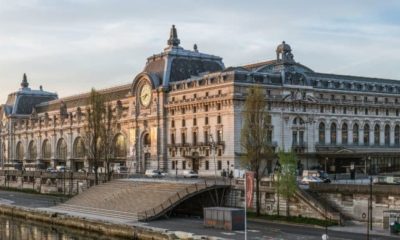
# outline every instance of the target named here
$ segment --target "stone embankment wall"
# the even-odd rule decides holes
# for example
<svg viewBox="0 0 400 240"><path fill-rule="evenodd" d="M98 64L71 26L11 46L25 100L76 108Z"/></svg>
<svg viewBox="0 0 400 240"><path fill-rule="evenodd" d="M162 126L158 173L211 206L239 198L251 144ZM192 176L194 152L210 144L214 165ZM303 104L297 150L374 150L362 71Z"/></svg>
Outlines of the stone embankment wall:
<svg viewBox="0 0 400 240"><path fill-rule="evenodd" d="M368 207L368 203L370 195L370 185L345 184L310 184L310 190L318 193L323 198L349 218L359 221L367 221ZM372 190L371 194L372 198L372 216L374 225L383 225L384 211L391 210L400 210L400 187L397 185L372 185Z"/></svg>
<svg viewBox="0 0 400 240"><path fill-rule="evenodd" d="M91 186L93 186L95 181L95 175L91 174L74 172L57 172L53 173L40 171L10 171L2 170L0 173L0 187L19 189L28 189L33 190L39 193L53 193L69 195L74 195L84 191ZM105 174L98 174L99 183L106 179ZM113 175L113 178L121 178L126 177L126 175Z"/></svg>
<svg viewBox="0 0 400 240"><path fill-rule="evenodd" d="M137 226L118 224L110 223L103 221L86 219L57 213L53 213L31 209L5 205L0 205L0 214L16 217L29 220L42 222L53 225L60 226L69 227L82 230L95 232L112 237L119 237L129 239L152 240L170 240L185 239L189 240L194 239L199 239L190 234L181 232L180 233L176 233L165 230L155 228L145 227L138 225ZM203 236L201 239L212 239Z"/></svg>
<svg viewBox="0 0 400 240"><path fill-rule="evenodd" d="M271 178L265 177L260 184L261 212L262 214L286 216L287 212L287 202L289 205L289 216L299 216L318 219L325 220L325 214L327 214L329 218L340 221L339 216L333 216L333 213L326 213L325 210L316 200L304 195L300 192L296 192L294 196L288 201L277 193L275 185ZM244 207L245 196L244 191L244 179L232 180L232 188L228 197L227 196L226 205L234 207ZM248 210L255 212L256 202L256 193L254 192L252 207Z"/></svg>

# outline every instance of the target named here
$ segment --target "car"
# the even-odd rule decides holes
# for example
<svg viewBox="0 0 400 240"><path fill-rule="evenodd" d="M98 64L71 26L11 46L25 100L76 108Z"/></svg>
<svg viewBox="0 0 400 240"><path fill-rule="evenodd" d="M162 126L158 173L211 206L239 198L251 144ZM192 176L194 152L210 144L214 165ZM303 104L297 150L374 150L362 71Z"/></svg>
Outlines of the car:
<svg viewBox="0 0 400 240"><path fill-rule="evenodd" d="M115 166L113 169L115 173L121 174L125 174L128 173L128 168L125 166Z"/></svg>
<svg viewBox="0 0 400 240"><path fill-rule="evenodd" d="M305 184L307 185L311 182L317 183L321 183L324 181L319 178L314 176L306 176L301 180L301 184Z"/></svg>
<svg viewBox="0 0 400 240"><path fill-rule="evenodd" d="M58 171L54 168L50 167L49 167L46 169L46 172L54 173Z"/></svg>
<svg viewBox="0 0 400 240"><path fill-rule="evenodd" d="M183 177L186 178L198 178L198 173L192 170L188 170L190 171L184 171L183 173Z"/></svg>
<svg viewBox="0 0 400 240"><path fill-rule="evenodd" d="M63 165L58 165L60 166L56 166L56 171L59 172L66 172L67 170L65 166Z"/></svg>
<svg viewBox="0 0 400 240"><path fill-rule="evenodd" d="M166 176L166 174L158 170L146 170L145 175L145 176L155 178L161 178Z"/></svg>

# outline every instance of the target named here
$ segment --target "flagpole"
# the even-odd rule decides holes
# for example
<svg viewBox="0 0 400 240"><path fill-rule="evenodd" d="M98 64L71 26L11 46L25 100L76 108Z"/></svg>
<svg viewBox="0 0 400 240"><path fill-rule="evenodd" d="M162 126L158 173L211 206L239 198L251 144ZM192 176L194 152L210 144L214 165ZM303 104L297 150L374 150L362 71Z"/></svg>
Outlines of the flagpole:
<svg viewBox="0 0 400 240"><path fill-rule="evenodd" d="M243 239L247 240L247 175L245 170L244 175L244 190L245 202L244 206L245 204L244 210L245 208L244 217L244 234L245 238Z"/></svg>

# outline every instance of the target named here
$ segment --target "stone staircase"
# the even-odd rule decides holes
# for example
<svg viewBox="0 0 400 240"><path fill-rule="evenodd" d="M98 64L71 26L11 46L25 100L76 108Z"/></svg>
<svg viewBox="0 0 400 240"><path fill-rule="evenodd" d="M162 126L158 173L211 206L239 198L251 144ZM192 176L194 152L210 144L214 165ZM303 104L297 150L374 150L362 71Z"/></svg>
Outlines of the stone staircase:
<svg viewBox="0 0 400 240"><path fill-rule="evenodd" d="M298 198L303 200L306 203L312 208L317 211L320 215L334 221L336 221L340 224L342 223L343 219L343 217L341 213L325 202L321 201L321 199L317 197L313 194L312 193L300 188L298 188L295 194Z"/></svg>
<svg viewBox="0 0 400 240"><path fill-rule="evenodd" d="M335 212L340 215L341 221L342 223L346 222L350 222L354 219L350 216L349 216L341 211L340 210L340 209L327 200L325 197L321 196L318 192L310 190L307 190L307 193L315 199L323 206L325 206L333 212Z"/></svg>
<svg viewBox="0 0 400 240"><path fill-rule="evenodd" d="M127 221L149 220L157 217L161 215L189 197L208 188L215 186L215 182L207 184L205 181L174 181L143 179L116 180L103 184L95 186L76 196L64 203L52 208L54 210L58 210L65 213L77 213L82 215L97 216L104 218L112 218Z"/></svg>

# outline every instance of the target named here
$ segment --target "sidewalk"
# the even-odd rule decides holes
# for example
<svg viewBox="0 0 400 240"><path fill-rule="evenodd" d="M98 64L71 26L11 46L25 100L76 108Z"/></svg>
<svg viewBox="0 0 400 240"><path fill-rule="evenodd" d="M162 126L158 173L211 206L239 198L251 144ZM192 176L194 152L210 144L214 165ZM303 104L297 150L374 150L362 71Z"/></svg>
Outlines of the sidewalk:
<svg viewBox="0 0 400 240"><path fill-rule="evenodd" d="M367 232L367 228L366 224L356 224L358 225L348 226L329 226L328 229L328 236L330 231L346 233L351 233L366 234ZM262 219L253 218L249 218L248 220L249 222L266 223L266 224L271 223L277 223L286 225L291 226L301 227L305 227L321 229L325 229L325 227L317 225L307 224L296 223L281 221L274 221ZM399 237L400 239L400 235L398 235L390 234L390 230L377 227L374 226L372 232L370 229L370 235L378 236L391 237Z"/></svg>
<svg viewBox="0 0 400 240"><path fill-rule="evenodd" d="M348 226L335 226L329 227L329 230L333 231L348 232L355 233L366 234L367 232L367 228L366 224L361 225L360 223L360 225ZM400 239L400 235L396 235L390 234L390 230L388 229L384 229L379 227L375 227L374 225L372 232L370 229L370 235L380 236L384 236L399 237Z"/></svg>

